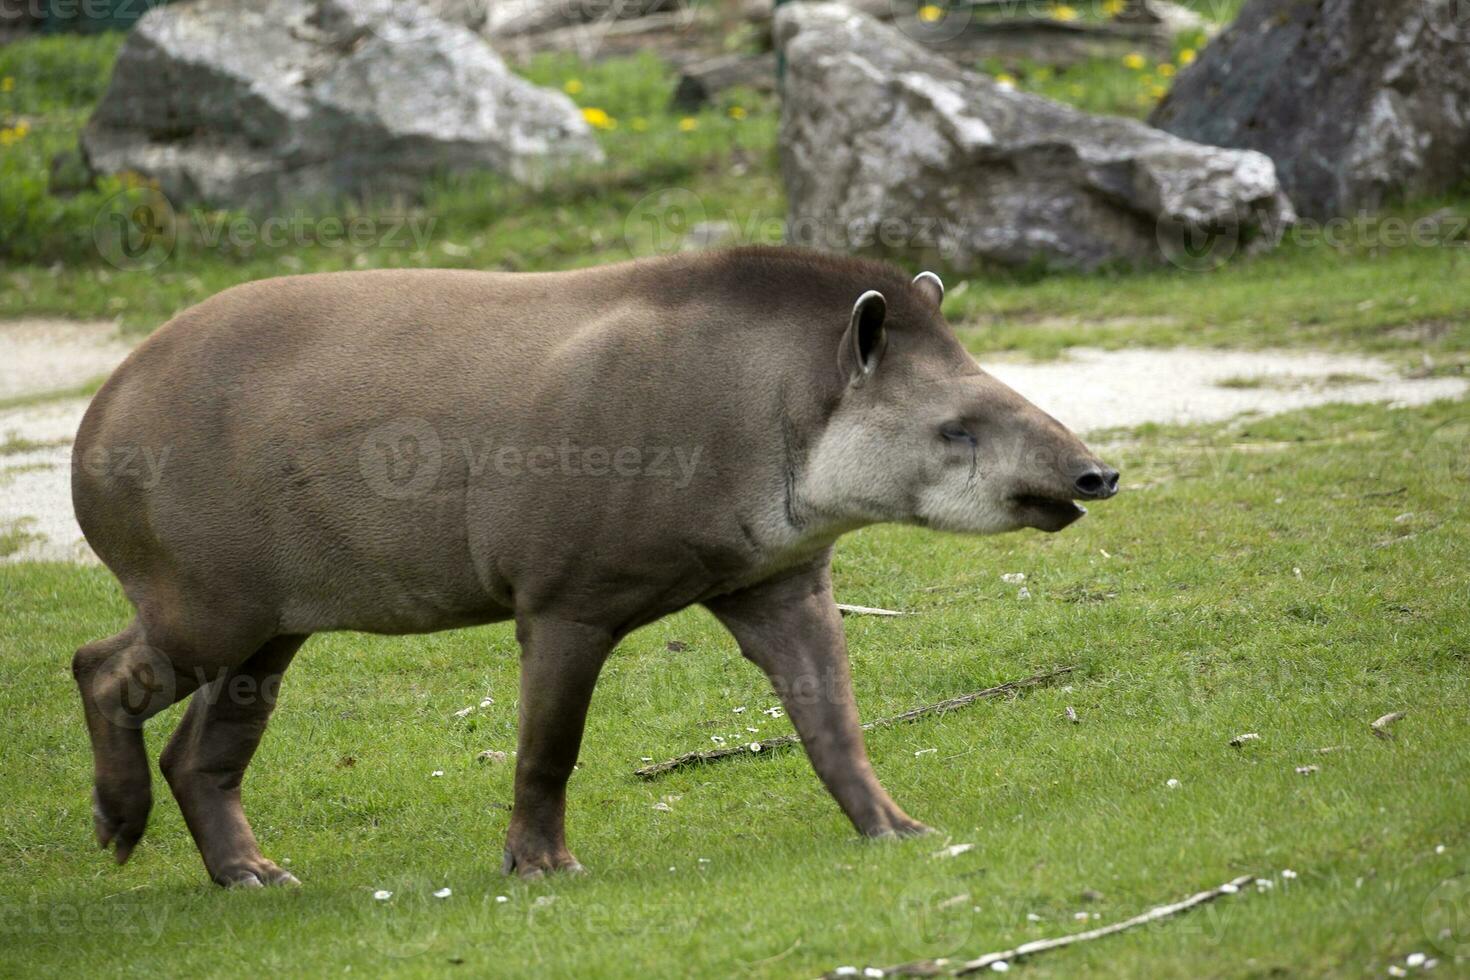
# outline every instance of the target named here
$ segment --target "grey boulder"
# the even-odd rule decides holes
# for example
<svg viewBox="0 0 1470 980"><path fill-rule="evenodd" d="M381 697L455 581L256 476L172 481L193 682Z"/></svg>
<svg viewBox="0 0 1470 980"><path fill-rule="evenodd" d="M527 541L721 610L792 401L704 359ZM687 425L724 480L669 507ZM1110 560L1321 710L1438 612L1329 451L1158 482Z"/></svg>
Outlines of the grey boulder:
<svg viewBox="0 0 1470 980"><path fill-rule="evenodd" d="M1243 248L1264 242L1295 217L1268 157L1252 151L1228 150L1191 143L1128 119L1098 116L1002 86L987 76L964 70L893 29L847 7L824 3L797 3L779 7L775 34L786 60L781 127L781 161L789 202L787 237L794 242L832 250L886 254L934 253L961 268L986 262L1091 268L1112 263L1214 265Z"/></svg>
<svg viewBox="0 0 1470 980"><path fill-rule="evenodd" d="M1235 23L1202 53L1197 63L1181 75L1150 121L1182 137L1227 146L1255 149L1271 157L1292 200L1304 215L1320 220L1374 210L1400 198L1441 192L1470 177L1470 4L1461 0L1250 0Z"/></svg>
<svg viewBox="0 0 1470 980"><path fill-rule="evenodd" d="M124 42L107 92L83 130L81 148L94 172L133 171L155 180L172 200L266 209L285 202L384 194L417 197L427 176L484 169L527 182L571 161L599 161L603 156L588 126L568 97L521 80L475 33L401 0L198 0L154 9L144 16Z"/></svg>

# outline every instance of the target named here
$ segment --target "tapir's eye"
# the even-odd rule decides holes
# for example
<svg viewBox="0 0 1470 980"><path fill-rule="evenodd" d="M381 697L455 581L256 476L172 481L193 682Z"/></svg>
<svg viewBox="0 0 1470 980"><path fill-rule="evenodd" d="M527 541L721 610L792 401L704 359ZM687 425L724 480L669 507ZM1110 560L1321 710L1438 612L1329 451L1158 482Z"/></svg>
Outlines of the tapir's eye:
<svg viewBox="0 0 1470 980"><path fill-rule="evenodd" d="M972 446L976 445L976 439L963 424L956 422L950 422L940 427L940 435L949 442Z"/></svg>

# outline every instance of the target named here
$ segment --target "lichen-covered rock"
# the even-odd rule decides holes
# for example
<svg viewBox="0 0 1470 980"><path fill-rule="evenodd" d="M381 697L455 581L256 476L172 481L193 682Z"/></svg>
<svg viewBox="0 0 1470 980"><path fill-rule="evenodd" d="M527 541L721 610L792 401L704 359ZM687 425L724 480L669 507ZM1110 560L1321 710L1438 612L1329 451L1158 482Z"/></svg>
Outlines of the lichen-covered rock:
<svg viewBox="0 0 1470 980"><path fill-rule="evenodd" d="M400 0L198 0L154 9L128 34L108 89L85 129L80 144L93 170L105 173L133 171L155 179L172 200L258 208L290 201L376 194L417 195L428 176L449 172L488 170L526 181L568 161L601 159L600 149L574 104L560 92L542 89L513 74L481 38L463 26L442 21Z"/></svg>
<svg viewBox="0 0 1470 980"><path fill-rule="evenodd" d="M1294 218L1268 158L1256 152L1220 149L1187 142L1133 120L1092 115L1039 97L1010 90L984 75L963 70L900 33L844 6L800 2L779 7L775 34L787 61L781 125L782 167L789 197L788 238L799 243L845 251L910 254L934 251L957 266L984 262L1092 267L1113 262L1141 264L1173 259L1181 243L1188 251L1195 234L1223 234L1232 252L1263 225L1276 229Z"/></svg>
<svg viewBox="0 0 1470 980"><path fill-rule="evenodd" d="M1302 214L1320 220L1376 209L1398 198L1444 191L1470 176L1470 5L1458 0L1250 0L1235 23L1202 53L1197 63L1182 74L1151 120L1155 125L1189 139L1262 151L1274 160L1283 185Z"/></svg>

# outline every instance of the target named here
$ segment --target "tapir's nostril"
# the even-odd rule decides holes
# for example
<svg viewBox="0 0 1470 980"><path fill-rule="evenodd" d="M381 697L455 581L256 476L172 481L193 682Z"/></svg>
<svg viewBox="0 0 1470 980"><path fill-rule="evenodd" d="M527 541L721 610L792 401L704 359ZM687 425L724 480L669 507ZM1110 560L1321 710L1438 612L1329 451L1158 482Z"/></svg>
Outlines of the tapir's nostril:
<svg viewBox="0 0 1470 980"><path fill-rule="evenodd" d="M1119 472L1107 466L1098 466L1082 474L1075 482L1075 489L1081 497L1089 499L1103 499L1116 495L1119 478Z"/></svg>

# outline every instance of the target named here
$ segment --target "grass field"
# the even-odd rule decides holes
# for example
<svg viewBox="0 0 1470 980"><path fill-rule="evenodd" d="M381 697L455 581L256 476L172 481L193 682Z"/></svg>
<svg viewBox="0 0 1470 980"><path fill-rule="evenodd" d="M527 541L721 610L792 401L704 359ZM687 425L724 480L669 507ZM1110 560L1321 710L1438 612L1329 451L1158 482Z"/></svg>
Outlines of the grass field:
<svg viewBox="0 0 1470 980"><path fill-rule="evenodd" d="M1079 928L1078 911L1114 920L1246 872L1274 881L1184 919L1033 961L1034 976L1372 976L1414 950L1450 961L1470 940L1464 928L1470 766L1468 542L1458 526L1466 492L1445 464L1470 429L1462 404L1425 410L1334 409L1217 430L1154 430L1112 448L1131 488L1064 535L977 540L886 528L858 533L841 546L835 572L843 600L913 610L910 619L849 621L859 701L869 719L1065 663L1080 667L1070 683L872 735L875 766L894 796L943 836L877 846L857 840L798 752L738 760L643 782L630 775L642 756L663 758L758 725L762 736L786 730L761 679L707 615L691 611L634 634L612 659L600 686L571 800L570 841L593 875L524 885L497 870L512 788L510 766L475 761L480 750L514 748L516 658L510 629L499 626L402 640L339 634L315 638L288 677L277 716L247 781L247 804L266 850L307 882L301 891L241 895L210 887L167 790L134 862L119 870L90 841L88 748L67 666L73 647L118 629L128 611L104 572L48 565L0 568L7 737L0 745L0 891L7 964L67 976L101 962L126 975L254 969L434 973L462 960L467 972L577 976L690 975L813 976L826 968L980 952ZM1368 723L1391 709L1408 711L1393 741L1372 737ZM977 845L958 858L931 857L947 841ZM178 709L150 724L155 752ZM1028 600L998 576L1027 572ZM496 703L461 720L453 712L488 696ZM1250 730L1262 739L1235 750L1228 739Z"/></svg>
<svg viewBox="0 0 1470 980"><path fill-rule="evenodd" d="M643 782L631 774L641 760L790 731L765 683L708 615L693 610L635 633L608 662L570 794L569 843L593 875L524 884L498 872L511 795L511 766L475 757L515 748L516 650L509 626L394 639L346 633L313 638L286 679L281 704L246 783L246 804L265 851L305 881L302 890L236 893L212 887L161 778L150 830L129 866L115 868L91 840L89 748L68 666L75 647L120 629L130 611L105 571L45 564L0 565L0 715L0 975L312 974L813 977L829 969L983 953L1124 918L1248 872L1269 882L1175 920L1015 965L1028 976L1203 977L1380 976L1415 951L1439 959L1438 976L1470 972L1470 576L1470 541L1458 524L1470 504L1470 410L1463 401L1416 409L1346 406L1200 428L1157 426L1113 434L1104 454L1124 471L1125 492L1063 535L967 539L892 527L864 530L839 545L835 573L841 601L911 610L912 617L847 622L859 700L865 720L1066 664L1078 667L1066 682L870 736L869 751L889 792L939 836L886 845L858 841L797 750L739 759ZM691 193L704 219L732 221L745 239L767 236L784 211L774 157L775 105L740 93L686 122L666 110L668 73L651 58L588 66L547 58L530 71L617 122L601 132L611 164L548 189L522 190L483 177L442 183L411 213L436 219L423 248L219 248L187 234L158 269L120 271L97 256L90 229L114 186L61 200L43 186L49 156L72 145L117 47L112 37L0 47L0 124L29 130L0 156L0 218L18 231L1 244L0 315L115 316L139 336L179 309L235 282L291 271L395 265L558 268L638 255L643 214L666 222L668 194ZM1300 241L1205 272L949 275L948 311L973 349L1053 356L1072 344L1370 349L1429 374L1463 373L1470 360L1470 249L1451 234L1426 245L1385 244L1381 219L1333 244ZM1470 211L1468 194L1406 204L1386 220L1443 219ZM148 727L154 757L181 711L175 707ZM1396 709L1408 713L1386 740L1368 723ZM1089 65L1123 92L1133 68ZM1000 575L1025 572L1029 599ZM934 853L959 842L975 848L949 859Z"/></svg>

